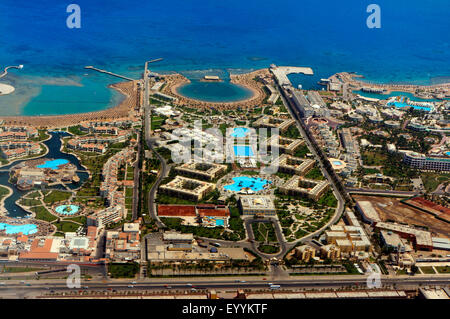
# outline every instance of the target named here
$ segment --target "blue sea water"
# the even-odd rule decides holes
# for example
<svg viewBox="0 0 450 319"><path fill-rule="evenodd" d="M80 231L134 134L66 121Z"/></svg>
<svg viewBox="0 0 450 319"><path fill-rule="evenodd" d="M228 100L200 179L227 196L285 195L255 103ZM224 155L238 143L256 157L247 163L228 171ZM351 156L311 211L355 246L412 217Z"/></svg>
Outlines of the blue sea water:
<svg viewBox="0 0 450 319"><path fill-rule="evenodd" d="M151 70L158 72L178 71L190 78L197 78L203 74L241 72L266 67L271 64L309 66L315 71L314 76L292 75L293 85L302 84L305 89L317 87L317 80L342 71L354 71L365 76L369 81L427 84L445 80L450 76L450 18L450 2L443 0L428 2L416 0L380 0L376 2L381 8L381 29L368 29L366 25L368 0L349 0L344 2L331 0L275 1L268 0L228 1L181 0L161 1L76 0L81 8L81 29L67 29L66 24L66 7L70 2L54 0L38 1L16 0L1 0L0 5L0 66L24 64L24 70L13 70L0 81L14 85L17 90L10 95L0 97L0 115L30 115L72 113L100 110L114 105L122 97L105 86L119 79L82 69L87 65L92 65L135 78L141 77L144 61L162 56L163 61L150 65ZM215 98L235 99L239 92L227 97L230 88L224 82L223 95L215 93Z"/></svg>

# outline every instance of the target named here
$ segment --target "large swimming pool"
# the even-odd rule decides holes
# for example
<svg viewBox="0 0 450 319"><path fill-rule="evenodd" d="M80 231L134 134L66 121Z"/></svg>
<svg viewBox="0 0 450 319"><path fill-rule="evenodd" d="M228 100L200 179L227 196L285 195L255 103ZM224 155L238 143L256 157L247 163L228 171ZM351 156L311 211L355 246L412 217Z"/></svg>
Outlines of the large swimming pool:
<svg viewBox="0 0 450 319"><path fill-rule="evenodd" d="M235 156L244 157L250 157L254 156L254 154L252 148L248 145L236 145L234 146L233 147Z"/></svg>
<svg viewBox="0 0 450 319"><path fill-rule="evenodd" d="M234 127L232 134L231 132L230 136L238 138L242 138L246 136L249 130L248 128L242 127L236 127L235 129Z"/></svg>
<svg viewBox="0 0 450 319"><path fill-rule="evenodd" d="M55 211L59 214L64 215L72 215L76 214L79 210L79 206L73 205L61 205L57 207L56 207Z"/></svg>
<svg viewBox="0 0 450 319"><path fill-rule="evenodd" d="M5 231L7 235L12 234L16 234L21 233L25 235L33 234L37 232L38 230L37 225L33 224L13 225L4 223L0 223L0 230L5 230Z"/></svg>
<svg viewBox="0 0 450 319"><path fill-rule="evenodd" d="M53 170L59 169L57 168L60 166L69 163L69 161L65 159L57 159L53 160L49 160L47 161L43 164L37 166L37 168L50 168Z"/></svg>
<svg viewBox="0 0 450 319"><path fill-rule="evenodd" d="M237 192L241 191L241 189L245 188L249 188L255 192L262 190L263 190L265 185L271 183L271 181L270 181L256 177L253 177L242 176L238 177L234 177L233 179L234 183L229 185L224 186L224 189L227 190Z"/></svg>

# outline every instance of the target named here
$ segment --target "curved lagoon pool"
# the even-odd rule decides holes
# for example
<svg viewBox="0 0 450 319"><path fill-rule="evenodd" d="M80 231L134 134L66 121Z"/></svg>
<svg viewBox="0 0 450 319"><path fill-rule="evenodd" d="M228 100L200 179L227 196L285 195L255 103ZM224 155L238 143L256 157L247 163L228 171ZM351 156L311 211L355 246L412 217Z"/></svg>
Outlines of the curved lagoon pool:
<svg viewBox="0 0 450 319"><path fill-rule="evenodd" d="M59 168L59 166L69 163L69 161L65 159L54 159L56 160L51 160L47 161L43 164L36 166L38 168L50 168L53 170L55 170Z"/></svg>
<svg viewBox="0 0 450 319"><path fill-rule="evenodd" d="M12 234L16 234L21 233L25 235L33 234L37 232L38 230L37 225L33 224L13 225L4 223L0 223L0 230L5 230L5 231L7 235Z"/></svg>
<svg viewBox="0 0 450 319"><path fill-rule="evenodd" d="M234 183L229 185L224 186L224 189L227 190L237 192L241 191L244 188L249 188L255 192L262 190L263 190L265 185L271 183L271 181L270 181L256 177L253 177L241 176L239 177L234 177L233 179Z"/></svg>

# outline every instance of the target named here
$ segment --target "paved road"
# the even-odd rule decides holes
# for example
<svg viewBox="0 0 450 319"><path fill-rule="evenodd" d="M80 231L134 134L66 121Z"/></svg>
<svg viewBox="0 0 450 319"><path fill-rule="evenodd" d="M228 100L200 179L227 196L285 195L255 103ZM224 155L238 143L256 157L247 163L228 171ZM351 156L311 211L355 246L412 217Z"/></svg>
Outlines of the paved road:
<svg viewBox="0 0 450 319"><path fill-rule="evenodd" d="M367 277L362 275L346 275L342 276L295 276L274 280L265 277L266 281L261 277L250 277L228 278L189 278L185 279L173 278L136 280L135 284L128 280L100 281L83 281L81 284L83 290L92 291L106 290L111 289L123 291L152 290L160 290L167 289L167 286L174 290L190 290L193 286L197 289L261 289L268 288L268 282L280 285L282 289L309 288L321 289L325 288L356 287L356 286L365 287L367 283ZM26 281L25 284L18 281L9 281L4 284L0 285L0 295L12 295L10 294L22 295L33 292L36 295L47 293L52 290L58 292L73 290L79 290L67 288L66 280L41 280L37 281ZM395 286L397 289L408 288L415 288L428 285L435 286L446 286L450 285L450 275L418 275L414 276L381 276L381 283L383 287L391 287Z"/></svg>
<svg viewBox="0 0 450 319"><path fill-rule="evenodd" d="M280 94L281 99L282 97L283 102L289 111L292 117L296 122L298 128L310 151L314 156L318 162L320 166L322 173L330 183L334 194L338 201L336 212L329 222L320 229L315 232L310 234L303 237L299 240L292 243L289 245L292 247L299 242L306 243L311 241L313 237L314 237L322 232L331 225L337 223L341 217L344 211L345 203L344 199L342 195L339 191L334 180L331 177L325 166L324 160L319 156L317 152L312 145L312 144L301 123L301 119L297 115L293 109L291 103L286 99L284 94ZM284 92L282 88L278 87L278 88L282 93Z"/></svg>
<svg viewBox="0 0 450 319"><path fill-rule="evenodd" d="M139 133L137 139L138 148L136 156L136 160L134 164L134 177L133 198L132 215L132 219L133 221L137 219L138 217L139 200L140 184L141 178L140 180L141 171L140 173L140 168L142 160L141 155L141 143Z"/></svg>

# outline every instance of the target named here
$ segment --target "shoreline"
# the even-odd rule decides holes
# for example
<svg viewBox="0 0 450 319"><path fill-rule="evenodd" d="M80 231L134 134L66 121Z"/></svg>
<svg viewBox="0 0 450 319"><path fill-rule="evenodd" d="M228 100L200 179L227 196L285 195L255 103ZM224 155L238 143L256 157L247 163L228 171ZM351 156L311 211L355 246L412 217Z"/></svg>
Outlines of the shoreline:
<svg viewBox="0 0 450 319"><path fill-rule="evenodd" d="M103 121L123 119L127 118L134 117L133 112L136 106L140 104L138 100L138 93L137 86L138 80L134 81L122 82L107 86L121 93L125 98L117 105L104 110L89 112L60 115L38 116L0 116L0 120L4 120L4 124L9 125L22 125L33 126L39 128L53 129L54 128L77 125L82 122L87 121Z"/></svg>
<svg viewBox="0 0 450 319"><path fill-rule="evenodd" d="M450 96L450 82L444 82L446 83L427 85L388 83L376 83L368 82L363 80L364 76L362 75L346 72L341 72L333 75L328 78L330 81L341 82L345 85L347 85L352 88L352 91L358 90L362 90L363 87L374 88L385 91L380 93L372 92L366 92L383 95L388 95L395 91L399 91L413 94L414 97L422 99L434 99L445 100L445 96Z"/></svg>
<svg viewBox="0 0 450 319"><path fill-rule="evenodd" d="M265 94L262 84L254 80L255 77L262 75L269 75L269 69L260 69L258 70L243 74L230 74L230 83L240 86L248 90L253 94L249 97L241 100L230 102L210 102L187 97L179 93L178 89L184 85L191 83L191 81L179 73L165 76L164 77L166 84L161 92L168 95L176 97L178 100L174 103L178 105L183 105L188 107L207 108L211 106L226 109L234 108L240 106L248 108L259 104L264 100Z"/></svg>

